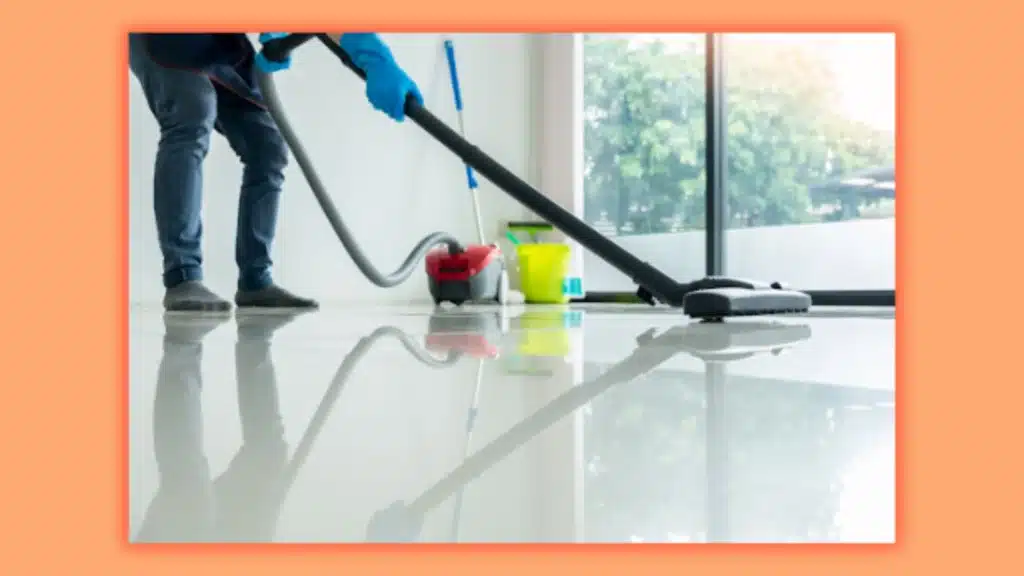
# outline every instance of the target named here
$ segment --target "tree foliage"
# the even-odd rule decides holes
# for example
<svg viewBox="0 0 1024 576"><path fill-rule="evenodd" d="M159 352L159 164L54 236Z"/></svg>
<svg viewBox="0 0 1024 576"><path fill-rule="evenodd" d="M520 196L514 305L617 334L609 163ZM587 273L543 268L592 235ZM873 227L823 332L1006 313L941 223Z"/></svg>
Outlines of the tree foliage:
<svg viewBox="0 0 1024 576"><path fill-rule="evenodd" d="M590 222L608 222L615 234L642 234L699 229L704 225L706 122L704 37L681 35L670 44L658 39L638 39L629 35L593 34L585 36L585 177L586 217ZM813 196L809 188L862 170L893 164L893 135L842 117L837 81L823 56L808 47L768 43L730 46L725 58L727 127L727 196L731 227L769 226L853 218L878 198L826 190Z"/></svg>

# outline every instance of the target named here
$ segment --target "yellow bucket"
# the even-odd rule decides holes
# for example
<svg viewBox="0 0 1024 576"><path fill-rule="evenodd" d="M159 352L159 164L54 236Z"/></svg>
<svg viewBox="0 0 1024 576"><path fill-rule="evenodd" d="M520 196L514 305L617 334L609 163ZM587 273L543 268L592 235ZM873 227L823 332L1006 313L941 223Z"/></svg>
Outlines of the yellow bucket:
<svg viewBox="0 0 1024 576"><path fill-rule="evenodd" d="M516 247L521 287L526 303L543 304L563 304L568 302L569 298L564 289L564 282L569 270L570 258L570 248L567 244L553 243L540 243L536 244L521 244Z"/></svg>

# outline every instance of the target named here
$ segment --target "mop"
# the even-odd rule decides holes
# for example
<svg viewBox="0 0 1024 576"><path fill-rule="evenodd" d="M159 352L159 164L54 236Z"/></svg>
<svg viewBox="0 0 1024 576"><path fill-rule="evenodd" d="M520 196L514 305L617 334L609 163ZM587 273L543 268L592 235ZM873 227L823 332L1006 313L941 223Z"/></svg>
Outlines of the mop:
<svg viewBox="0 0 1024 576"><path fill-rule="evenodd" d="M449 78L452 89L459 133L464 138L466 137L463 110L463 101L456 62L454 44L452 38L445 38L443 44L449 71ZM478 193L478 183L471 165L464 163L468 190L472 201L473 209L479 244L487 245L483 224ZM504 297L504 301L500 304L521 304L525 302L525 297L520 291L511 290L508 286L509 280L507 270L501 272L501 281Z"/></svg>

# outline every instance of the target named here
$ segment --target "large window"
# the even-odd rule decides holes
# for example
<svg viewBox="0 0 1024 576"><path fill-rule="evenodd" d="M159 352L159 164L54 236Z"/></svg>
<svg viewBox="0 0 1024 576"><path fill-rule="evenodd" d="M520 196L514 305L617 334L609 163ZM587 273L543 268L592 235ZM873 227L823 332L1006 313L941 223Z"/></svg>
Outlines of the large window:
<svg viewBox="0 0 1024 576"><path fill-rule="evenodd" d="M803 290L894 290L895 218L895 40L893 34L727 34L723 38L725 117L722 131L727 162L723 190L726 203L725 271L730 275L783 281Z"/></svg>
<svg viewBox="0 0 1024 576"><path fill-rule="evenodd" d="M582 38L583 47L584 155L584 215L587 222L631 251L680 280L702 275L704 270L705 160L705 36L701 34L585 34ZM635 291L630 279L587 252L584 263L588 291Z"/></svg>
<svg viewBox="0 0 1024 576"><path fill-rule="evenodd" d="M628 249L680 281L702 276L710 267L719 273L786 283L798 289L828 293L892 292L895 288L895 34L831 34L585 34L577 37L582 50L583 150L582 170L584 219ZM633 282L588 252L583 260L587 292L634 292ZM708 157L715 159L713 176L709 183Z"/></svg>

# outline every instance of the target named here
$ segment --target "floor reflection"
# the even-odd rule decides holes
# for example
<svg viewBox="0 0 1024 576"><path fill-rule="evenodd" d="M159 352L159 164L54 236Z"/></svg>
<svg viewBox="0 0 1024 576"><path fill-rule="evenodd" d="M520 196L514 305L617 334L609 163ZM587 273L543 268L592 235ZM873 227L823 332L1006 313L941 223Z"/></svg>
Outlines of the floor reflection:
<svg viewBox="0 0 1024 576"><path fill-rule="evenodd" d="M139 368L156 379L133 384L133 390L153 386L151 441L156 466L154 494L133 522L134 542L344 541L349 542L490 541L500 532L502 541L665 542L835 542L892 540L894 520L894 394L890 386L853 386L751 375L751 366L776 367L793 353L797 372L819 323L837 320L753 320L723 324L651 322L643 316L556 308L509 315L493 310L421 313L426 329L413 329L396 315L337 323L317 315L302 330L283 330L300 316L262 313L230 319L164 315L158 364ZM584 360L583 345L613 339L617 361ZM209 464L210 441L215 438L221 457L232 425L241 429L223 468ZM298 411L283 410L281 398L301 397ZM234 385L238 405L230 406L220 390ZM608 320L597 329L587 327L587 314ZM815 350L832 350L843 341L826 340ZM303 366L314 360L332 374ZM862 345L858 357L871 357ZM291 370L277 366L283 357ZM222 381L232 371L236 382Z"/></svg>

